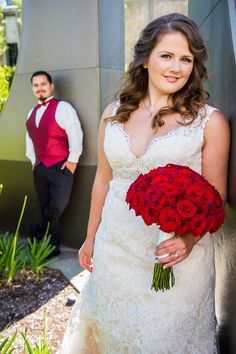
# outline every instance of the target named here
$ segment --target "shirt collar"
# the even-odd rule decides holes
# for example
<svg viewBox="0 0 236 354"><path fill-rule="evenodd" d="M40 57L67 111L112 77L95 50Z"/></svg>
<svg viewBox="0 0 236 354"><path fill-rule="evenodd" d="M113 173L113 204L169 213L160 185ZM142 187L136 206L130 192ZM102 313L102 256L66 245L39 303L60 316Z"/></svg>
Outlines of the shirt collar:
<svg viewBox="0 0 236 354"><path fill-rule="evenodd" d="M55 97L53 96L51 96L44 101L38 100L38 104L42 104L44 102L46 103Z"/></svg>

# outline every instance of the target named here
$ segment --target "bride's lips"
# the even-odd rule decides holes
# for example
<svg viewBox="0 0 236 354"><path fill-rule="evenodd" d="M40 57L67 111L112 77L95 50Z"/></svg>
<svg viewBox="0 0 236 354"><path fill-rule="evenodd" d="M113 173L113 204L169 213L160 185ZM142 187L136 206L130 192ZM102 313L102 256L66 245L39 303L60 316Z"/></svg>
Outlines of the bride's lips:
<svg viewBox="0 0 236 354"><path fill-rule="evenodd" d="M166 76L164 76L167 81L171 83L175 83L180 79L178 77Z"/></svg>

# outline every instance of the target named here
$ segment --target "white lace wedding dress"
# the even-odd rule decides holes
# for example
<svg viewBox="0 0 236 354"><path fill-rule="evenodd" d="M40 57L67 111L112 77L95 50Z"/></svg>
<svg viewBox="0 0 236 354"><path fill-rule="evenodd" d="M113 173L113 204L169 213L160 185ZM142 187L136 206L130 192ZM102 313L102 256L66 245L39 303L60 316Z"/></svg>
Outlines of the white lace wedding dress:
<svg viewBox="0 0 236 354"><path fill-rule="evenodd" d="M121 123L108 123L106 128L104 146L107 158L113 170L113 176L103 210L101 223L97 232L94 251L94 269L73 309L59 354L190 354L210 354L217 353L215 332L214 289L215 279L213 237L207 234L193 249L188 258L174 267L176 283L170 291L156 292L151 289L154 260L154 252L158 235L158 228L154 225L150 227L146 226L140 217L136 217L133 211L130 211L125 201L126 193L131 183L141 172L145 173L156 167L172 163L188 166L201 174L201 151L204 140L203 134L205 124L214 108L206 105L206 116L201 120L199 116L192 126L180 126L165 136L154 138L145 153L138 159L131 151L130 139Z"/></svg>

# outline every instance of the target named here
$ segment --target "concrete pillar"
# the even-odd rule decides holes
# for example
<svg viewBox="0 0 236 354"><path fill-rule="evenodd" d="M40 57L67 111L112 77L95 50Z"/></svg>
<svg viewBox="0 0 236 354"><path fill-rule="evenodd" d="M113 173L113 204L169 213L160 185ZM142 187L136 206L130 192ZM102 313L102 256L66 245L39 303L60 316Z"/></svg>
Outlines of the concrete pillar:
<svg viewBox="0 0 236 354"><path fill-rule="evenodd" d="M230 354L236 353L235 330L236 332L236 186L235 182L236 178L236 102L235 98L236 86L236 74L235 51L236 47L235 43L236 39L236 13L234 0L223 0L219 1L209 0L189 0L189 16L197 22L207 43L209 54L208 66L209 74L208 86L211 100L225 115L229 120L231 128L231 149L229 171L227 216L225 224L215 237L216 261L216 312L219 330L220 350L221 354Z"/></svg>
<svg viewBox="0 0 236 354"><path fill-rule="evenodd" d="M22 225L21 232L26 233L30 224L39 220L39 209L33 185L31 166L25 156L25 124L27 113L36 102L31 91L30 77L33 72L40 69L48 71L52 74L56 86L55 97L71 102L76 109L81 122L84 133L84 149L76 175L75 183L70 203L62 219L60 236L62 243L76 247L80 246L85 236L90 200L91 188L97 163L96 148L97 132L101 113L107 104L113 100L113 95L120 83L120 79L123 73L124 57L124 7L123 0L110 1L106 0L71 0L67 2L63 0L23 0L23 28L16 72L8 101L0 118L0 181L4 186L0 201L0 230L14 230L23 200L23 195L28 194L28 203Z"/></svg>

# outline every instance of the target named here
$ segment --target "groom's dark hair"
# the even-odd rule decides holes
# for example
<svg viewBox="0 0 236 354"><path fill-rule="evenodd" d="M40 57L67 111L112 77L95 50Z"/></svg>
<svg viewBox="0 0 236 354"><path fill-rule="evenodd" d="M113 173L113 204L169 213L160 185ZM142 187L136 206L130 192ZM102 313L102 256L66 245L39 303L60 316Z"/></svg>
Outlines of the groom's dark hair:
<svg viewBox="0 0 236 354"><path fill-rule="evenodd" d="M32 74L31 79L31 84L32 82L34 77L43 75L46 76L49 83L52 84L52 79L51 75L47 72L42 70L38 71L37 71Z"/></svg>

